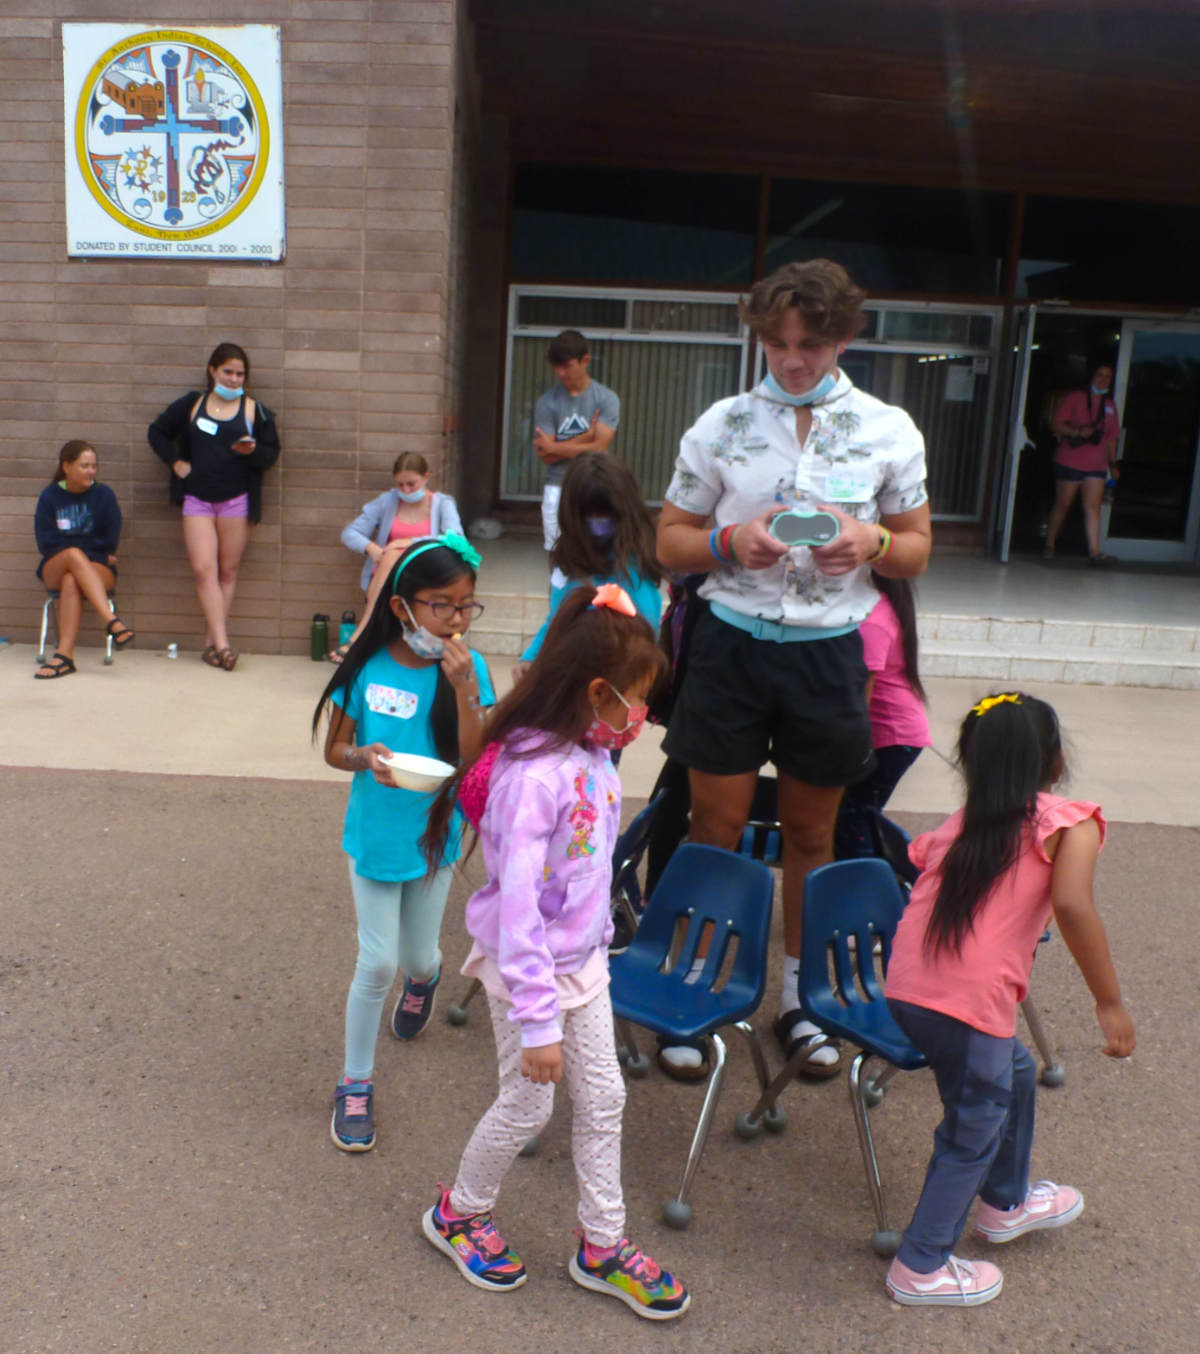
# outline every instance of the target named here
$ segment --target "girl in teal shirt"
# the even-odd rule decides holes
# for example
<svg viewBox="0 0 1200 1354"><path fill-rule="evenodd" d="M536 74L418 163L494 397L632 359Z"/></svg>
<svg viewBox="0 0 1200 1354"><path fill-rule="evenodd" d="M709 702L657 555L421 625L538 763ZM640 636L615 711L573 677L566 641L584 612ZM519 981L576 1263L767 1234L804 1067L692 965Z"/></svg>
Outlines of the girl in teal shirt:
<svg viewBox="0 0 1200 1354"><path fill-rule="evenodd" d="M448 840L440 868L430 878L419 845L435 795L396 787L382 758L399 751L455 764L479 751L484 710L496 700L485 660L468 648L462 637L483 607L474 600L478 554L461 535L416 540L391 568L368 622L322 693L312 724L315 737L323 711L330 715L324 754L328 765L354 773L343 832L358 925L358 958L347 1001L345 1065L336 1093L331 1133L335 1145L350 1153L371 1150L375 1141L372 1080L375 1044L384 1004L400 969L405 983L392 1011L391 1030L399 1040L410 1041L422 1031L431 1015L442 962L437 941L460 839L457 825Z"/></svg>

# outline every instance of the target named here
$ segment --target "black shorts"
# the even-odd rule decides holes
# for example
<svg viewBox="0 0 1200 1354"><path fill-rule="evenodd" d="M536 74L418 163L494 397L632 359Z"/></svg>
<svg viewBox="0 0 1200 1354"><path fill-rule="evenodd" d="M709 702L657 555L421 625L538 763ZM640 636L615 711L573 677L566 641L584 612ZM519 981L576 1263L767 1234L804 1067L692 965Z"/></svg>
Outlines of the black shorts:
<svg viewBox="0 0 1200 1354"><path fill-rule="evenodd" d="M685 681L676 699L663 747L667 754L695 771L718 775L735 775L757 770L770 760L785 774L813 786L838 787L856 783L873 770L874 760L866 697L867 672L858 631L832 638L784 643L758 638L723 622L706 610L699 620L692 638Z"/></svg>

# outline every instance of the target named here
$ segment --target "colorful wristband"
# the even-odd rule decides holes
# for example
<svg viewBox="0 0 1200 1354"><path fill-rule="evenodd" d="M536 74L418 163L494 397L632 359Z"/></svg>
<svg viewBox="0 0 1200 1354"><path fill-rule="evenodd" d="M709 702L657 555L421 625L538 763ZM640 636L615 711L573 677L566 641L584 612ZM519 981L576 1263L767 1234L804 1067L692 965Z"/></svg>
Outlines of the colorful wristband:
<svg viewBox="0 0 1200 1354"><path fill-rule="evenodd" d="M880 524L876 524L881 535L879 547L874 554L867 558L864 562L868 564L873 565L885 559L890 552L894 543L894 537L890 530Z"/></svg>

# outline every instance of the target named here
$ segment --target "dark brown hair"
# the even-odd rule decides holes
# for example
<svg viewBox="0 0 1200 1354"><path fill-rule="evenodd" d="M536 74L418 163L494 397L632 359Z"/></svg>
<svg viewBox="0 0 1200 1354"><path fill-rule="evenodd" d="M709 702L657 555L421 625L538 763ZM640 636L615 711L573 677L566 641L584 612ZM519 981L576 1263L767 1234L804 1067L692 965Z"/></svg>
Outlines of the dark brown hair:
<svg viewBox="0 0 1200 1354"><path fill-rule="evenodd" d="M579 330L569 329L559 333L549 344L547 352L547 361L552 366L562 365L572 360L578 360L588 355L589 351L587 340Z"/></svg>
<svg viewBox="0 0 1200 1354"><path fill-rule="evenodd" d="M60 450L56 467L51 483L55 483L63 477L63 467L72 464L86 451L96 451L91 443L80 439L73 439L65 443Z"/></svg>
<svg viewBox="0 0 1200 1354"><path fill-rule="evenodd" d="M560 536L551 553L551 564L572 579L602 579L612 575L632 581L634 572L656 584L663 577L656 555L654 526L634 473L607 453L586 452L572 459L563 480L559 509ZM591 516L611 517L615 530L612 541L601 541L591 531L587 520Z"/></svg>
<svg viewBox="0 0 1200 1354"><path fill-rule="evenodd" d="M231 342L222 342L216 346L210 356L206 368L207 390L212 391L214 384L212 373L213 369L221 366L230 359L238 359L243 363L245 371L244 382L248 385L250 378L250 361L245 351L238 345Z"/></svg>
<svg viewBox="0 0 1200 1354"><path fill-rule="evenodd" d="M799 311L810 333L830 341L843 341L852 338L862 326L861 307L867 293L856 285L842 266L828 259L812 259L785 265L754 285L749 294L739 300L739 315L757 337L769 337L778 331L786 310L793 307Z"/></svg>
<svg viewBox="0 0 1200 1354"><path fill-rule="evenodd" d="M658 683L667 665L650 624L639 615L628 616L606 607L592 607L597 590L583 586L567 594L550 626L538 655L510 692L492 709L479 754L461 765L453 778L446 782L431 807L421 846L431 873L440 866L450 828L459 785L489 744L505 742L520 732L533 733L513 755L530 759L557 745L582 743L593 716L587 695L588 685L599 676L621 693L646 677Z"/></svg>
<svg viewBox="0 0 1200 1354"><path fill-rule="evenodd" d="M927 703L927 698L919 673L919 642L916 609L916 588L910 579L893 579L872 571L869 578L876 588L890 603L899 623L905 675L908 684L914 693L923 703Z"/></svg>
<svg viewBox="0 0 1200 1354"><path fill-rule="evenodd" d="M392 468L393 477L402 471L411 471L423 475L429 473L429 466L424 457L419 452L407 451L399 454L396 458Z"/></svg>

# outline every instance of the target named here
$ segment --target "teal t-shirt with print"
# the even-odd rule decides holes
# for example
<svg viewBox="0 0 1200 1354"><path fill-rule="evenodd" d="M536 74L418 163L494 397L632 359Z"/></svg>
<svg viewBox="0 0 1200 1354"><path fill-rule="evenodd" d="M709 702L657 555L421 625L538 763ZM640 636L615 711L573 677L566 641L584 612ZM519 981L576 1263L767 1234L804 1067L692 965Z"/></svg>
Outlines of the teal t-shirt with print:
<svg viewBox="0 0 1200 1354"><path fill-rule="evenodd" d="M369 770L354 774L346 813L342 845L362 877L395 883L422 877L427 869L419 844L435 794L380 785ZM338 690L332 698L356 724L355 744L382 743L392 751L437 758L430 720L439 670L438 664L413 669L397 663L384 648L368 659L347 690ZM484 658L472 651L482 706L495 703L494 690ZM457 810L442 863L451 865L460 854L461 820Z"/></svg>

